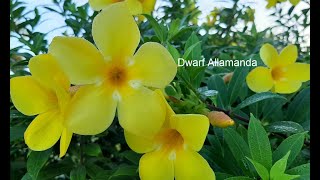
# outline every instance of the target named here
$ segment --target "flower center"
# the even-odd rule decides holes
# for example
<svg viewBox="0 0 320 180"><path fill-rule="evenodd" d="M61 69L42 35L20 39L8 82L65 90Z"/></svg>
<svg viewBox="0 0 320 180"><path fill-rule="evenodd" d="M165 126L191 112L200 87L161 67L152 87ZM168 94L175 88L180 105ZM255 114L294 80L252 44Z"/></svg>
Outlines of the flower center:
<svg viewBox="0 0 320 180"><path fill-rule="evenodd" d="M116 87L122 86L126 81L127 83L127 72L125 68L117 66L113 67L111 67L107 72L107 78L110 84Z"/></svg>
<svg viewBox="0 0 320 180"><path fill-rule="evenodd" d="M161 147L164 151L168 151L169 152L173 150L179 150L183 148L184 140L180 133L177 130L173 129L169 129L162 132L157 136L156 135L156 140L158 141L161 146Z"/></svg>
<svg viewBox="0 0 320 180"><path fill-rule="evenodd" d="M285 73L285 69L281 67L277 67L273 68L271 72L272 76L272 78L276 81L285 80L285 75L284 77Z"/></svg>
<svg viewBox="0 0 320 180"><path fill-rule="evenodd" d="M81 86L79 85L75 85L77 86L72 86L70 87L68 92L69 92L72 97L77 91L78 91Z"/></svg>

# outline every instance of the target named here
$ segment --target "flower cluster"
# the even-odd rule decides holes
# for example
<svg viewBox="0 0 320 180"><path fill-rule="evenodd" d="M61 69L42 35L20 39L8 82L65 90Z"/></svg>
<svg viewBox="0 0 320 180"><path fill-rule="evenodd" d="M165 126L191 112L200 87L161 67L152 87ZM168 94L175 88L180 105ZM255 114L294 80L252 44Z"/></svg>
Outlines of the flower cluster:
<svg viewBox="0 0 320 180"><path fill-rule="evenodd" d="M176 115L167 103L159 89L165 88L173 79L177 72L177 66L167 49L158 43L150 42L144 44L136 51L140 38L140 33L137 25L132 15L131 3L141 3L146 11L155 1L129 1L124 2L108 1L93 1L89 3L96 9L103 9L94 19L92 27L92 34L95 45L84 39L75 37L55 37L49 47L48 54L34 56L29 62L31 76L15 77L11 79L11 94L12 100L17 109L27 116L38 115L31 123L25 132L25 141L29 148L36 151L41 151L51 148L60 138L60 157L63 157L66 153L73 134L84 135L96 135L106 130L111 124L116 114L124 131L127 142L134 151L147 154L143 156L140 162L140 175L141 179L195 179L202 179L215 180L215 175L208 163L196 152L200 150L205 140L209 127L209 119L203 115ZM153 170L154 166L158 166L158 171Z"/></svg>

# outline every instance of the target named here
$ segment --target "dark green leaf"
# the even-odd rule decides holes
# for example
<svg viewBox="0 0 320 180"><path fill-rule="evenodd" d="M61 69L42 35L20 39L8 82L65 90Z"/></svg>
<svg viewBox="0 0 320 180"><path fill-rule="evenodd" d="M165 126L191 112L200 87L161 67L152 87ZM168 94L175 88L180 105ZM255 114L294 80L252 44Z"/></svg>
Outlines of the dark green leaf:
<svg viewBox="0 0 320 180"><path fill-rule="evenodd" d="M120 176L136 176L138 171L138 168L135 166L125 166L118 168L109 178L110 180L116 178Z"/></svg>
<svg viewBox="0 0 320 180"><path fill-rule="evenodd" d="M238 110L236 109L241 109L247 106L263 100L273 98L278 98L286 100L286 98L277 94L276 94L269 92L265 92L261 93L258 93L251 96L247 98L238 105L235 109Z"/></svg>
<svg viewBox="0 0 320 180"><path fill-rule="evenodd" d="M20 139L22 139L24 137L24 133L27 127L25 126L14 126L10 128L10 142Z"/></svg>
<svg viewBox="0 0 320 180"><path fill-rule="evenodd" d="M299 93L289 105L288 108L287 119L290 121L299 122L297 123L301 123L306 119L304 118L310 111L310 88L306 88L300 92Z"/></svg>
<svg viewBox="0 0 320 180"><path fill-rule="evenodd" d="M308 164L304 164L293 168L286 171L287 174L294 175L300 175L300 177L294 180L309 180L310 178L310 163L306 163Z"/></svg>
<svg viewBox="0 0 320 180"><path fill-rule="evenodd" d="M271 168L272 164L272 153L270 144L268 136L265 130L261 124L259 120L258 120L251 114L248 131L248 142L251 154L252 159L257 162L261 164L269 170Z"/></svg>
<svg viewBox="0 0 320 180"><path fill-rule="evenodd" d="M233 176L235 177L231 177L224 180L254 180L252 178L243 176Z"/></svg>
<svg viewBox="0 0 320 180"><path fill-rule="evenodd" d="M37 179L38 175L40 171L47 161L49 157L51 154L51 149L44 151L32 151L29 156L27 162L27 170L29 174L32 178L33 179Z"/></svg>
<svg viewBox="0 0 320 180"><path fill-rule="evenodd" d="M227 128L225 129L224 130L224 134L225 140L234 157L243 171L249 173L248 164L249 164L247 159L245 158L247 157L251 157L250 155L250 151L248 146L244 139L234 130L231 128Z"/></svg>
<svg viewBox="0 0 320 180"><path fill-rule="evenodd" d="M301 149L303 145L305 137L305 132L301 133L300 133L289 136L288 138L283 141L273 153L273 162L275 162L282 158L288 151L291 151L290 155L288 159L288 166L290 166L293 161L300 152Z"/></svg>
<svg viewBox="0 0 320 180"><path fill-rule="evenodd" d="M98 156L102 154L102 152L99 144L93 143L89 144L86 144L83 148L83 150L87 155L92 156Z"/></svg>
<svg viewBox="0 0 320 180"><path fill-rule="evenodd" d="M299 124L294 122L288 121L276 121L278 122L274 122L269 125L268 126L267 128L269 132L280 133L300 133L304 131L303 127Z"/></svg>
<svg viewBox="0 0 320 180"><path fill-rule="evenodd" d="M208 89L213 90L214 90L218 91L217 100L217 106L221 108L226 108L227 104L227 89L226 85L225 85L223 80L220 76L216 75L214 75L210 77L208 81Z"/></svg>
<svg viewBox="0 0 320 180"><path fill-rule="evenodd" d="M229 105L233 104L238 97L240 90L240 89L245 81L245 79L248 73L249 69L249 67L240 67L236 68L230 82L228 87Z"/></svg>
<svg viewBox="0 0 320 180"><path fill-rule="evenodd" d="M123 157L127 159L133 163L137 165L139 164L139 161L142 155L134 152L130 150L129 150L127 151L126 151L120 154L123 156Z"/></svg>
<svg viewBox="0 0 320 180"><path fill-rule="evenodd" d="M86 178L86 168L84 166L80 165L74 169L70 172L70 179L73 180L85 180Z"/></svg>

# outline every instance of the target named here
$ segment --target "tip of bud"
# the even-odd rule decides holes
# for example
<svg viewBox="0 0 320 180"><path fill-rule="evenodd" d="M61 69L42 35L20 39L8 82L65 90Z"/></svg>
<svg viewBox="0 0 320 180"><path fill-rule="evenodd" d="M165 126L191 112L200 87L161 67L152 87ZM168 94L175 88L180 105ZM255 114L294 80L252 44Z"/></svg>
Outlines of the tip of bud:
<svg viewBox="0 0 320 180"><path fill-rule="evenodd" d="M225 128L231 126L233 126L235 123L230 117L223 112L213 111L212 111L208 113L207 117L209 118L211 125L216 127Z"/></svg>
<svg viewBox="0 0 320 180"><path fill-rule="evenodd" d="M226 83L230 82L231 79L233 75L233 72L229 73L228 73L225 75L223 77L224 82Z"/></svg>

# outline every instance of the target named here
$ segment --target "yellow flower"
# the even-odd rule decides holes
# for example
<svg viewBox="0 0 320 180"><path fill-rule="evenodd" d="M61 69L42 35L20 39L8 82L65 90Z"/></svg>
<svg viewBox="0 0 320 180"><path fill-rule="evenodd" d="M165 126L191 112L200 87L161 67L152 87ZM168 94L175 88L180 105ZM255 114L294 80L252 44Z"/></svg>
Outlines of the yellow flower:
<svg viewBox="0 0 320 180"><path fill-rule="evenodd" d="M72 84L85 86L80 87L72 100L72 105L66 115L68 126L72 132L83 135L94 135L102 132L110 126L115 116L116 108L120 125L129 132L145 134L151 134L160 129L164 120L165 110L159 103L161 97L149 88L163 88L171 82L175 76L177 71L177 66L169 52L163 46L158 43L150 42L144 44L134 53L140 41L140 32L132 16L128 11L124 3L116 3L109 6L96 16L93 22L93 38L98 48L85 39L72 37L55 37L49 47L49 51L57 60L69 78Z"/></svg>
<svg viewBox="0 0 320 180"><path fill-rule="evenodd" d="M276 6L277 3L280 2L284 2L287 0L267 0L268 3L266 7L269 8ZM295 6L301 1L299 0L289 0L292 5Z"/></svg>
<svg viewBox="0 0 320 180"><path fill-rule="evenodd" d="M30 124L24 134L25 141L29 148L36 151L41 151L51 148L60 138L60 157L64 156L70 143L72 136L72 132L66 128L64 115L66 111L69 102L72 95L69 91L70 84L69 81L60 68L53 57L47 54L43 55L39 55L32 58L29 62L29 66L32 76L25 76L15 77L10 80L10 92L12 101L17 109L24 114L30 116L37 115L35 119Z"/></svg>
<svg viewBox="0 0 320 180"><path fill-rule="evenodd" d="M209 121L207 117L203 115L189 114L181 114L176 115L166 101L160 90L156 90L162 97L162 105L166 107L167 111L165 121L161 129L153 136L141 136L133 134L125 130L124 134L127 143L132 150L138 153L145 153L140 160L139 165L139 175L142 180L171 180L175 179L194 180L215 180L215 174L205 159L197 153L202 147L209 129Z"/></svg>
<svg viewBox="0 0 320 180"><path fill-rule="evenodd" d="M134 15L135 15L144 13L149 14L153 11L156 1L157 0L89 0L89 3L92 8L97 11L98 11L105 8L106 7L111 4L124 1L128 6L129 10L133 16Z"/></svg>
<svg viewBox="0 0 320 180"><path fill-rule="evenodd" d="M282 50L282 51L279 55L277 51L271 44L264 44L260 50L260 55L262 60L267 67L257 67L250 72L246 78L247 83L249 88L253 91L258 92L262 92L269 91L271 88L274 92L287 94L288 93L292 93L298 90L301 86L302 82L308 81L310 78L310 64L302 63L297 63L295 62L298 56L298 51L296 45L289 45Z"/></svg>

